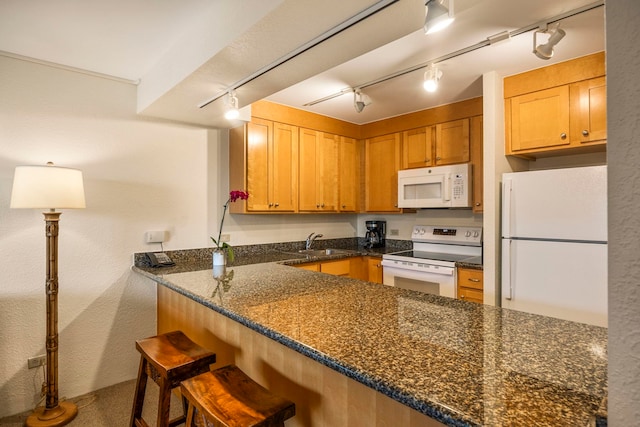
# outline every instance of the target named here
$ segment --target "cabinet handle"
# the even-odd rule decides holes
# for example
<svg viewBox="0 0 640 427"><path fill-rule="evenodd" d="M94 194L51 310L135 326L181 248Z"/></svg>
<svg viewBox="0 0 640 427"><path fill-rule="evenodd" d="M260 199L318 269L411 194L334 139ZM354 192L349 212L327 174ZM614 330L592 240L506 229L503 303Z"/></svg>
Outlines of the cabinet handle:
<svg viewBox="0 0 640 427"><path fill-rule="evenodd" d="M341 207L343 208L341 209L345 209L346 207L347 206L343 204Z"/></svg>
<svg viewBox="0 0 640 427"><path fill-rule="evenodd" d="M437 161L441 160L441 157L436 157L436 159Z"/></svg>
<svg viewBox="0 0 640 427"><path fill-rule="evenodd" d="M478 202L474 205L476 206L480 206L480 203Z"/></svg>
<svg viewBox="0 0 640 427"><path fill-rule="evenodd" d="M323 209L325 207L324 203L322 203L321 206Z"/></svg>
<svg viewBox="0 0 640 427"><path fill-rule="evenodd" d="M279 207L279 203L275 203L274 207L275 205L275 207Z"/></svg>
<svg viewBox="0 0 640 427"><path fill-rule="evenodd" d="M566 133L561 133L560 137L562 138L560 139L564 139L562 140L566 139L567 136Z"/></svg>
<svg viewBox="0 0 640 427"><path fill-rule="evenodd" d="M268 206L269 207L273 207L273 203L269 203Z"/></svg>
<svg viewBox="0 0 640 427"><path fill-rule="evenodd" d="M321 206L318 204L316 204L316 208L319 208Z"/></svg>
<svg viewBox="0 0 640 427"><path fill-rule="evenodd" d="M461 294L460 297L462 299L466 298L465 297L465 295Z"/></svg>
<svg viewBox="0 0 640 427"><path fill-rule="evenodd" d="M474 282L480 282L480 280L476 278L468 278L469 281Z"/></svg>
<svg viewBox="0 0 640 427"><path fill-rule="evenodd" d="M425 158L425 163L429 163L431 161L428 157L426 160Z"/></svg>
<svg viewBox="0 0 640 427"><path fill-rule="evenodd" d="M589 131L585 129L585 130L582 131L582 135L584 136L588 136L589 135Z"/></svg>

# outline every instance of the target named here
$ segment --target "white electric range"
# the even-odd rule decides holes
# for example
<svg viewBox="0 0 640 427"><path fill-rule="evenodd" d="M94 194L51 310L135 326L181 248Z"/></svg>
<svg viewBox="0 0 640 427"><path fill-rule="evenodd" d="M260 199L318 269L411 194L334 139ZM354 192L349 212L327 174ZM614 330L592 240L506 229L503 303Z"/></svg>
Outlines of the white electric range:
<svg viewBox="0 0 640 427"><path fill-rule="evenodd" d="M426 225L415 225L412 231L411 239L413 243L413 250L402 251L383 255L383 284L455 298L457 277L455 262L467 262L481 263L482 251L482 227L457 226L449 227Z"/></svg>

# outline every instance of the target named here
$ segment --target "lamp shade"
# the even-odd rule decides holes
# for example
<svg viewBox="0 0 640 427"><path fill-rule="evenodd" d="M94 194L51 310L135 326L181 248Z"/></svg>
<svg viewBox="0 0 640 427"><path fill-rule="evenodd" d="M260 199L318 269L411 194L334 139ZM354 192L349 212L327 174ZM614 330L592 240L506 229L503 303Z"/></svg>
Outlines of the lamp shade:
<svg viewBox="0 0 640 427"><path fill-rule="evenodd" d="M43 208L47 209L78 208L85 208L85 200L82 173L81 170L56 166L50 164L41 166L19 166L15 169L10 208Z"/></svg>

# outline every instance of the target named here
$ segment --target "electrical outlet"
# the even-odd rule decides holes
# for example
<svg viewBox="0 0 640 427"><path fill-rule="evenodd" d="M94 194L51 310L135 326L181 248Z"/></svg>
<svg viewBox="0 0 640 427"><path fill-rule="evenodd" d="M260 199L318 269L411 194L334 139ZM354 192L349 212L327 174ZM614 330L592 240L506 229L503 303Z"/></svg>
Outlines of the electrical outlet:
<svg viewBox="0 0 640 427"><path fill-rule="evenodd" d="M221 234L220 237L220 241L224 243L224 242L229 243L230 241L230 234Z"/></svg>
<svg viewBox="0 0 640 427"><path fill-rule="evenodd" d="M33 357L27 359L28 365L28 369L31 369L36 368L42 366L46 364L46 356L45 354Z"/></svg>
<svg viewBox="0 0 640 427"><path fill-rule="evenodd" d="M399 230L397 229L390 229L390 236L398 236L399 234Z"/></svg>

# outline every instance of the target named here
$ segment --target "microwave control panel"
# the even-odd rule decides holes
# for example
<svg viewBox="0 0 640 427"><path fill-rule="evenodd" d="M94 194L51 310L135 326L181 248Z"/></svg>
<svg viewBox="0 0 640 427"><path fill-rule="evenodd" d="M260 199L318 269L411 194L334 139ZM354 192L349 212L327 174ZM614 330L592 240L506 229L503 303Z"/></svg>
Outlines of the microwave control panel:
<svg viewBox="0 0 640 427"><path fill-rule="evenodd" d="M467 190L465 186L466 177L460 173L455 173L452 178L452 193L453 205L456 206L456 201L463 201L466 206L468 197L467 194Z"/></svg>

